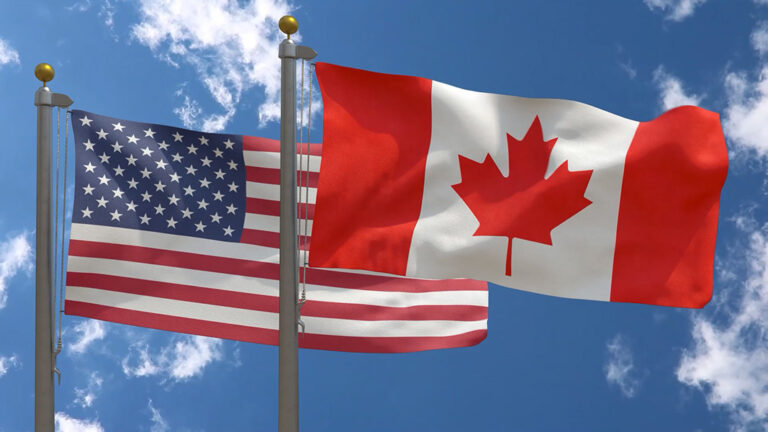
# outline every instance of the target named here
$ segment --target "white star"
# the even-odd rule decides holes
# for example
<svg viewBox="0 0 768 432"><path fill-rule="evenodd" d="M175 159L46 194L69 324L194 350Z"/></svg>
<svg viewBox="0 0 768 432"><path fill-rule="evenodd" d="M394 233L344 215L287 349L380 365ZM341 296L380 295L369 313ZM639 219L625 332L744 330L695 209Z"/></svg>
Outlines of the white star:
<svg viewBox="0 0 768 432"><path fill-rule="evenodd" d="M228 162L229 168L231 170L237 170L237 168L238 164L232 160Z"/></svg>
<svg viewBox="0 0 768 432"><path fill-rule="evenodd" d="M183 189L185 192L184 196L185 195L193 195L196 190L191 187L191 185Z"/></svg>
<svg viewBox="0 0 768 432"><path fill-rule="evenodd" d="M201 158L202 166L210 166L212 160L211 160L205 156L202 160Z"/></svg>
<svg viewBox="0 0 768 432"><path fill-rule="evenodd" d="M196 224L195 223L196 231L204 232L204 230L206 227L207 226L203 224L202 221L201 221Z"/></svg>
<svg viewBox="0 0 768 432"><path fill-rule="evenodd" d="M129 155L129 157L127 159L128 165L134 165L135 167L135 162L138 160L132 156L134 155Z"/></svg>
<svg viewBox="0 0 768 432"><path fill-rule="evenodd" d="M112 130L120 130L118 131L122 132L125 126L121 125L121 123L119 122L117 123L112 125L114 129Z"/></svg>
<svg viewBox="0 0 768 432"><path fill-rule="evenodd" d="M190 165L190 166L186 168L187 174L195 175L197 169L192 166L194 165Z"/></svg>
<svg viewBox="0 0 768 432"><path fill-rule="evenodd" d="M237 190L239 186L233 181L231 184L227 185L229 189L230 192L237 192Z"/></svg>
<svg viewBox="0 0 768 432"><path fill-rule="evenodd" d="M123 176L124 169L122 168L118 165L115 169L114 167L115 176Z"/></svg>
<svg viewBox="0 0 768 432"><path fill-rule="evenodd" d="M85 218L91 218L91 214L94 212L88 208L90 207L86 207L86 208L80 211L83 213L82 217Z"/></svg>
<svg viewBox="0 0 768 432"><path fill-rule="evenodd" d="M224 144L227 149L233 149L234 141L233 143L230 139L226 139L228 140L224 141Z"/></svg>
<svg viewBox="0 0 768 432"><path fill-rule="evenodd" d="M101 154L103 155L98 156L102 164L106 164L109 162L110 156L106 155L106 153Z"/></svg>
<svg viewBox="0 0 768 432"><path fill-rule="evenodd" d="M165 170L165 169L168 164L168 163L164 161L162 159L155 162L158 169L162 169Z"/></svg>
<svg viewBox="0 0 768 432"><path fill-rule="evenodd" d="M212 215L211 214L212 223L219 223L222 216L219 216L217 212Z"/></svg>
<svg viewBox="0 0 768 432"><path fill-rule="evenodd" d="M195 144L190 144L192 145L187 146L188 152L188 154L192 154L193 152L195 155L198 148L193 145Z"/></svg>
<svg viewBox="0 0 768 432"><path fill-rule="evenodd" d="M199 139L201 145L208 145L208 141L209 141L206 137L202 136Z"/></svg>
<svg viewBox="0 0 768 432"><path fill-rule="evenodd" d="M125 193L119 188L117 188L112 191L114 195L113 198L122 198L123 193Z"/></svg>
<svg viewBox="0 0 768 432"><path fill-rule="evenodd" d="M176 173L172 173L171 175L170 173L170 180L171 182L175 182L179 183L180 176Z"/></svg>
<svg viewBox="0 0 768 432"><path fill-rule="evenodd" d="M174 138L174 142L181 142L183 137L183 135L179 134L178 130L176 133L172 135Z"/></svg>
<svg viewBox="0 0 768 432"><path fill-rule="evenodd" d="M213 194L214 198L214 200L222 201L224 195L218 191Z"/></svg>
<svg viewBox="0 0 768 432"><path fill-rule="evenodd" d="M166 185L163 184L162 181L158 181L155 185L156 189L156 191L164 191Z"/></svg>
<svg viewBox="0 0 768 432"><path fill-rule="evenodd" d="M139 172L142 174L142 178L150 178L150 176L151 172L145 167L144 168L142 171Z"/></svg>
<svg viewBox="0 0 768 432"><path fill-rule="evenodd" d="M140 217L141 223L142 224L149 224L149 222L151 218L145 213L145 215Z"/></svg>
<svg viewBox="0 0 768 432"><path fill-rule="evenodd" d="M182 209L182 217L185 218L190 218L191 220L191 215L194 213L188 209L184 209L183 211Z"/></svg>
<svg viewBox="0 0 768 432"><path fill-rule="evenodd" d="M199 201L197 201L199 207L198 208L200 209L207 210L207 206L210 204L203 199Z"/></svg>
<svg viewBox="0 0 768 432"><path fill-rule="evenodd" d="M83 187L85 196L86 195L92 195L92 193L95 188L91 187L90 184L89 184L84 187Z"/></svg>
<svg viewBox="0 0 768 432"><path fill-rule="evenodd" d="M208 188L211 182L206 179L208 178L203 178L201 181L200 179L201 187Z"/></svg>
<svg viewBox="0 0 768 432"><path fill-rule="evenodd" d="M82 144L86 147L86 151L91 150L89 151L94 151L93 148L95 144L95 143L90 142L89 138L87 141Z"/></svg>
<svg viewBox="0 0 768 432"><path fill-rule="evenodd" d="M123 146L118 143L120 142L115 141L115 142L111 147L113 148L113 152L121 152L121 148L123 148Z"/></svg>
<svg viewBox="0 0 768 432"><path fill-rule="evenodd" d="M171 218L166 220L168 224L167 228L176 228L177 220L176 222L172 216Z"/></svg>
<svg viewBox="0 0 768 432"><path fill-rule="evenodd" d="M106 139L106 137L108 134L108 132L104 131L103 128L99 130L101 131L96 132L98 136L98 139Z"/></svg>
<svg viewBox="0 0 768 432"><path fill-rule="evenodd" d="M108 202L108 200L104 199L103 195L98 201L97 199L98 207L105 207L106 209L106 205Z"/></svg>
<svg viewBox="0 0 768 432"><path fill-rule="evenodd" d="M180 198L175 196L175 194L171 194L173 195L169 196L169 204L173 205L177 205L177 203L180 199Z"/></svg>
<svg viewBox="0 0 768 432"><path fill-rule="evenodd" d="M100 177L98 177L99 182L101 182L98 184L108 184L108 183L110 180L105 174Z"/></svg>
<svg viewBox="0 0 768 432"><path fill-rule="evenodd" d="M128 181L129 186L129 190L131 188L136 189L137 187L138 182L134 180L136 179L134 178L132 178L132 179Z"/></svg>
<svg viewBox="0 0 768 432"><path fill-rule="evenodd" d="M81 126L85 126L86 125L90 127L93 120L88 118L87 115L79 119L81 122Z"/></svg>
<svg viewBox="0 0 768 432"><path fill-rule="evenodd" d="M95 173L94 170L96 166L92 165L89 161L88 164L84 165L83 165L86 171L84 172L88 172Z"/></svg>
<svg viewBox="0 0 768 432"><path fill-rule="evenodd" d="M169 146L169 144L165 143L165 141L164 140L159 143L158 144L159 148L161 148L163 150L167 150L167 149Z"/></svg>
<svg viewBox="0 0 768 432"><path fill-rule="evenodd" d="M151 155L153 152L154 151L148 148L150 147L146 147L142 149L141 150L143 155L146 156L151 156Z"/></svg>
<svg viewBox="0 0 768 432"><path fill-rule="evenodd" d="M223 179L225 173L220 169L213 173L216 175L216 179Z"/></svg>
<svg viewBox="0 0 768 432"><path fill-rule="evenodd" d="M213 152L214 150L215 157L223 157L223 153L222 151L218 149L214 149Z"/></svg>
<svg viewBox="0 0 768 432"><path fill-rule="evenodd" d="M145 137L147 137L154 138L154 134L155 132L150 128L146 129L148 130L143 130Z"/></svg>
<svg viewBox="0 0 768 432"><path fill-rule="evenodd" d="M135 209L137 206L138 205L133 202L134 201L130 201L130 202L126 204L128 208L127 211L135 211Z"/></svg>
<svg viewBox="0 0 768 432"><path fill-rule="evenodd" d="M138 140L140 139L136 137L136 136L132 134L131 136L127 137L127 140L132 144L137 144Z"/></svg>
<svg viewBox="0 0 768 432"><path fill-rule="evenodd" d="M231 237L234 230L230 228L232 227L231 226L227 226L229 227L224 228L224 234L225 236L229 236Z"/></svg>
<svg viewBox="0 0 768 432"><path fill-rule="evenodd" d="M227 213L230 214L235 214L235 211L238 209L232 204L231 204L225 208L227 208Z"/></svg>
<svg viewBox="0 0 768 432"><path fill-rule="evenodd" d="M150 199L152 195L147 191L144 192L144 193L140 195L143 198L142 201L150 201Z"/></svg>
<svg viewBox="0 0 768 432"><path fill-rule="evenodd" d="M156 214L163 214L165 208L160 204L153 208L156 210Z"/></svg>
<svg viewBox="0 0 768 432"><path fill-rule="evenodd" d="M113 212L109 214L112 216L112 221L116 220L119 221L122 214L116 210Z"/></svg>
<svg viewBox="0 0 768 432"><path fill-rule="evenodd" d="M173 161L181 163L183 157L177 152L176 154L172 156Z"/></svg>

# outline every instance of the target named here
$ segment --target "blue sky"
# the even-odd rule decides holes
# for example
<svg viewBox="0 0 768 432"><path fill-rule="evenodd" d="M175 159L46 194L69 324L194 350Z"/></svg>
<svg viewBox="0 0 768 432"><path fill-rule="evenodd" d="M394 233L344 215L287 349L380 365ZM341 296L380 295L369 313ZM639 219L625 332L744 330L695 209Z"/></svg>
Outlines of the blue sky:
<svg viewBox="0 0 768 432"><path fill-rule="evenodd" d="M693 103L721 113L732 162L721 200L714 299L702 311L569 300L491 287L488 339L476 347L397 355L300 352L301 425L304 430L360 431L437 430L715 431L768 429L768 141L768 0L649 0L425 2L311 2L194 0L0 2L0 183L5 187L0 206L0 431L32 431L33 395L35 142L34 65L45 60L57 70L51 88L75 99L75 108L126 119L277 139L278 69L276 19L290 11L299 20L301 41L319 52L318 60L383 72L423 76L468 89L521 96L575 99L635 120L649 120L670 107ZM276 347L208 339L65 316L61 387L56 387L57 426L60 431L181 431L276 430L277 351ZM320 140L322 124L314 117L312 135Z"/></svg>

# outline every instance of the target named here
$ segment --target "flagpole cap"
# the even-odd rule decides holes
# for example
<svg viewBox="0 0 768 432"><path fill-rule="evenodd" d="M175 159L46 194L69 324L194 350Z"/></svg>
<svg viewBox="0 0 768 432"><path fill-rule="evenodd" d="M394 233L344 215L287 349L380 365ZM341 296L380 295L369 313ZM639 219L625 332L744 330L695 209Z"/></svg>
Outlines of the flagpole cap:
<svg viewBox="0 0 768 432"><path fill-rule="evenodd" d="M43 86L44 86L53 79L55 74L54 70L50 64L46 63L39 63L35 68L34 72L37 79L43 82Z"/></svg>
<svg viewBox="0 0 768 432"><path fill-rule="evenodd" d="M286 34L289 39L292 34L297 33L298 27L298 22L293 16L287 15L282 17L281 17L278 23L279 24L279 28L282 32Z"/></svg>

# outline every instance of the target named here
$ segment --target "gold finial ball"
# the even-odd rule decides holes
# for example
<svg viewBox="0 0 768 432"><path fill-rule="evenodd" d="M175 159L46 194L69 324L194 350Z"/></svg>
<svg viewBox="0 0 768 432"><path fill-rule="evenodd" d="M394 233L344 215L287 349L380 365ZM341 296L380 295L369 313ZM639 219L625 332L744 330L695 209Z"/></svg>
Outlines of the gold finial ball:
<svg viewBox="0 0 768 432"><path fill-rule="evenodd" d="M50 64L44 63L39 63L35 68L34 72L37 79L45 83L50 82L54 77L54 70Z"/></svg>
<svg viewBox="0 0 768 432"><path fill-rule="evenodd" d="M290 36L292 34L296 33L298 29L298 22L293 16L287 15L280 18L279 23L279 27L282 32Z"/></svg>

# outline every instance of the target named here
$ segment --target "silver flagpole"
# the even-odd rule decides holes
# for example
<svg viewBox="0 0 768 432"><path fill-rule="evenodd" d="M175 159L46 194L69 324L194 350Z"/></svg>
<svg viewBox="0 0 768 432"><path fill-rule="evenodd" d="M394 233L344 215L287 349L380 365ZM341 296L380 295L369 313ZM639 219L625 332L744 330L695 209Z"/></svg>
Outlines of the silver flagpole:
<svg viewBox="0 0 768 432"><path fill-rule="evenodd" d="M298 270L297 213L296 128L296 59L310 60L317 55L311 48L296 45L289 37L298 30L298 23L293 16L284 16L279 21L279 29L287 35L285 40L279 45L279 56L281 60L281 134L280 201L279 328L279 402L278 427L280 432L297 432L299 428L298 405L298 317L297 310Z"/></svg>
<svg viewBox="0 0 768 432"><path fill-rule="evenodd" d="M54 78L54 70L49 64L41 63L35 67L35 76L44 84L35 92L34 103L37 107L37 181L36 224L36 291L35 324L35 432L54 432L53 350L52 295L52 251L51 230L52 226L51 205L51 134L52 109L54 106L67 107L73 103L68 96L51 92L46 84Z"/></svg>

